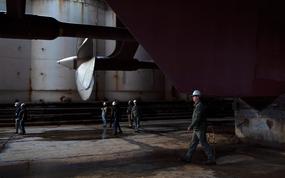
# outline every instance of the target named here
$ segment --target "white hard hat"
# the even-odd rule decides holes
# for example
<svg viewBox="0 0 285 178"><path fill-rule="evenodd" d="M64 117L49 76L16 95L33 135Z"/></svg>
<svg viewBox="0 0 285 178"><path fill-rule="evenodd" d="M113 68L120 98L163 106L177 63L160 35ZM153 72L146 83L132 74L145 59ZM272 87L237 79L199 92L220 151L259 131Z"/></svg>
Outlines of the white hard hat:
<svg viewBox="0 0 285 178"><path fill-rule="evenodd" d="M112 103L113 106L117 104L116 103L114 100Z"/></svg>
<svg viewBox="0 0 285 178"><path fill-rule="evenodd" d="M23 103L22 102L21 107L24 107L25 105L25 103Z"/></svg>
<svg viewBox="0 0 285 178"><path fill-rule="evenodd" d="M15 107L16 107L20 105L20 102L15 102Z"/></svg>
<svg viewBox="0 0 285 178"><path fill-rule="evenodd" d="M105 102L103 102L103 106L106 106L107 103Z"/></svg>
<svg viewBox="0 0 285 178"><path fill-rule="evenodd" d="M138 101L134 100L133 99L133 103L136 103Z"/></svg>
<svg viewBox="0 0 285 178"><path fill-rule="evenodd" d="M201 92L198 90L194 90L192 94L192 96L201 96Z"/></svg>

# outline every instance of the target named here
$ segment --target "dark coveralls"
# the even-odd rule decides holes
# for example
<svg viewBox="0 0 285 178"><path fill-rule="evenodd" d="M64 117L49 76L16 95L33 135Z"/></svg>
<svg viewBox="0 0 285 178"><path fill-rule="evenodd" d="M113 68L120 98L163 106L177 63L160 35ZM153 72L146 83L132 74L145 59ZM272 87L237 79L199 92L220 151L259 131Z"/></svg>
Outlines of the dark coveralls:
<svg viewBox="0 0 285 178"><path fill-rule="evenodd" d="M21 110L20 104L19 103L16 107L15 112L15 124L16 132L17 134L20 126L20 121L19 114Z"/></svg>
<svg viewBox="0 0 285 178"><path fill-rule="evenodd" d="M132 117L134 121L134 125L136 132L140 127L140 119L141 115L140 117L140 111L138 106L136 105L138 104L134 104L134 106L132 108Z"/></svg>
<svg viewBox="0 0 285 178"><path fill-rule="evenodd" d="M110 116L106 118L110 119L109 120L109 128L112 128L114 120L113 115L114 106L111 106L109 110L109 115L107 111L107 116Z"/></svg>
<svg viewBox="0 0 285 178"><path fill-rule="evenodd" d="M193 129L192 140L188 150L185 156L185 159L190 162L191 162L192 156L196 149L200 141L200 143L203 147L208 157L208 161L214 161L215 159L213 153L213 151L209 144L208 144L206 136L207 126L207 122L205 114L205 108L203 104L199 101L198 103L194 105L194 108L192 118L192 122L190 126L189 125L190 129Z"/></svg>
<svg viewBox="0 0 285 178"><path fill-rule="evenodd" d="M27 111L25 107L22 107L19 113L20 126L21 132L22 134L26 134L25 127L25 122L27 119Z"/></svg>
<svg viewBox="0 0 285 178"><path fill-rule="evenodd" d="M101 115L103 123L103 127L106 127L107 125L107 112L108 108L109 107L105 106L101 108L101 112L102 110Z"/></svg>
<svg viewBox="0 0 285 178"><path fill-rule="evenodd" d="M120 109L118 105L116 105L112 107L112 116L111 116L113 120L113 131L114 135L117 135L117 130L119 130L119 133L123 133L122 132L120 125L121 116Z"/></svg>
<svg viewBox="0 0 285 178"><path fill-rule="evenodd" d="M132 121L133 120L132 117L132 104L129 104L127 108L127 111L126 111L128 119L128 123L129 127L132 127L133 126Z"/></svg>

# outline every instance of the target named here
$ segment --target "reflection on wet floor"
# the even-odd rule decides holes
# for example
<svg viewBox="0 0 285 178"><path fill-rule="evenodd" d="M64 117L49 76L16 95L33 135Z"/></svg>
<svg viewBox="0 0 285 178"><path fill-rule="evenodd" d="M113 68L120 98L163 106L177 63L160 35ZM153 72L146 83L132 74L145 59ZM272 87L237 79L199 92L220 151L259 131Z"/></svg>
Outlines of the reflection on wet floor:
<svg viewBox="0 0 285 178"><path fill-rule="evenodd" d="M101 128L103 129L89 130L56 130L46 131L42 133L30 133L25 136L28 137L40 137L47 141L58 141L77 140L91 140L106 139L115 138L119 136L114 135L111 128ZM126 136L133 134L131 133L128 133L123 135Z"/></svg>
<svg viewBox="0 0 285 178"><path fill-rule="evenodd" d="M107 135L106 136L107 132L107 128L105 126L102 130L102 139L105 139Z"/></svg>
<svg viewBox="0 0 285 178"><path fill-rule="evenodd" d="M82 130L48 130L43 132L35 133L29 133L24 136L26 137L40 137L44 140L48 141L57 141L78 140L90 140L107 139L121 137L125 137L137 134L160 134L172 132L177 131L180 129L174 126L158 126L160 125L153 127L142 128L137 132L136 133L134 129L126 128L123 129L128 130L122 134L114 135L113 132L112 128L104 127L96 129Z"/></svg>

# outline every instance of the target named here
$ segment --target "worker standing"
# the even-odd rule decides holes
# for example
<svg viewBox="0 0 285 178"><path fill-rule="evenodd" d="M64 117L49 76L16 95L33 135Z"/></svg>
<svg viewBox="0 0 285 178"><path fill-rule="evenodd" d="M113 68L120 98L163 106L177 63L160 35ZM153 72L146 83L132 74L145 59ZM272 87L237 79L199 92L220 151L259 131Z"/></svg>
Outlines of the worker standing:
<svg viewBox="0 0 285 178"><path fill-rule="evenodd" d="M112 113L111 115L113 116L111 116L113 120L113 134L116 135L117 135L119 129L119 133L123 133L122 132L120 125L121 115L119 104L118 101L113 101L112 104Z"/></svg>
<svg viewBox="0 0 285 178"><path fill-rule="evenodd" d="M133 108L132 104L132 100L129 100L128 103L127 111L126 111L128 119L128 124L129 128L132 128L133 124L132 121L133 123L132 114L132 106Z"/></svg>
<svg viewBox="0 0 285 178"><path fill-rule="evenodd" d="M132 115L132 117L134 121L134 128L136 132L138 132L140 127L140 120L141 116L140 114L140 110L137 103L137 100L133 100Z"/></svg>
<svg viewBox="0 0 285 178"><path fill-rule="evenodd" d="M19 115L21 108L19 100L16 100L14 104L15 108L15 126L16 132L14 133L18 134L18 131L20 126L20 122Z"/></svg>
<svg viewBox="0 0 285 178"><path fill-rule="evenodd" d="M26 134L25 127L25 122L27 119L27 112L25 103L23 103L19 106L21 106L21 111L20 109L19 116L20 124L21 134L24 134L22 135Z"/></svg>
<svg viewBox="0 0 285 178"><path fill-rule="evenodd" d="M103 127L106 127L107 125L107 113L108 107L106 102L103 102L103 107L101 109L101 114L103 125Z"/></svg>

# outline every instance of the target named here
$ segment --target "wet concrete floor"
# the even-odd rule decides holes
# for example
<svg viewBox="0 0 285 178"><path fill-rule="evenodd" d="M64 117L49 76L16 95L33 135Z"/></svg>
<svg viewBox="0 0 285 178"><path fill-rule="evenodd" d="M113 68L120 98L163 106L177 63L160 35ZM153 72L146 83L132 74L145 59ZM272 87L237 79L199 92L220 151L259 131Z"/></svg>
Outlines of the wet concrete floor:
<svg viewBox="0 0 285 178"><path fill-rule="evenodd" d="M145 122L141 131L137 133L123 124L123 134L114 136L110 128L103 129L100 125L88 125L49 127L27 127L27 135L15 135L13 128L0 128L0 177L3 178L15 177L19 178L24 177L37 177L41 178L58 177L135 177L170 177L213 178L217 177L224 178L261 178L266 177L275 178L284 177L285 173L285 153L284 151L258 147L254 145L244 144L240 143L238 139L226 129L216 128L214 130L224 130L228 131L224 133L219 132L214 134L210 133L211 141L215 140L216 144L213 144L216 153L217 161L217 165L213 166L207 166L202 163L207 159L203 151L200 146L194 156L192 164L183 163L180 159L186 151L192 135L185 131L188 125L187 119L178 121L165 121Z"/></svg>

